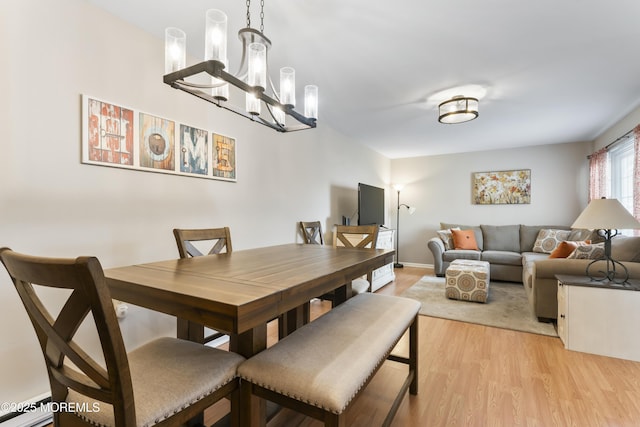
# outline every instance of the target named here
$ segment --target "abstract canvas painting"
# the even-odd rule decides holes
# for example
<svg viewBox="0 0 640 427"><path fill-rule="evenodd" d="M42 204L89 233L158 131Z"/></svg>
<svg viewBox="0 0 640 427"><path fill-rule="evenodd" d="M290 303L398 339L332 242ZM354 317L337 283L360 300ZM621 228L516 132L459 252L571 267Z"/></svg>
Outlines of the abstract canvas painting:
<svg viewBox="0 0 640 427"><path fill-rule="evenodd" d="M529 204L531 199L531 172L528 168L523 170L516 170L473 173L473 193L472 198L474 204Z"/></svg>

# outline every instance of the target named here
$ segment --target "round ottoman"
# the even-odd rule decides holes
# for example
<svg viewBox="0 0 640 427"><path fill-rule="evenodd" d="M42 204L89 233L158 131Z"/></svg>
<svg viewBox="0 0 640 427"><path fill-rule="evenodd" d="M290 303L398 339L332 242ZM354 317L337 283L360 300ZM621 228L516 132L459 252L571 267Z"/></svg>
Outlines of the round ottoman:
<svg viewBox="0 0 640 427"><path fill-rule="evenodd" d="M445 288L445 294L447 298L467 301L486 302L489 294L490 268L489 263L485 261L467 260L453 260L445 272L446 281Z"/></svg>

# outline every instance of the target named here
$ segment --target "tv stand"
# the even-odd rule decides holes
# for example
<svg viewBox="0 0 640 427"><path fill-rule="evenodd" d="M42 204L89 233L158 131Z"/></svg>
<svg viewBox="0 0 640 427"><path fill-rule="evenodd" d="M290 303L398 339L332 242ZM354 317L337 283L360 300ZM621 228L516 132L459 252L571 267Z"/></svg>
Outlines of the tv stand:
<svg viewBox="0 0 640 427"><path fill-rule="evenodd" d="M374 292L389 283L395 279L394 266L393 262L373 271L372 276L371 291ZM381 226L378 235L376 246L377 249L395 249L395 230Z"/></svg>

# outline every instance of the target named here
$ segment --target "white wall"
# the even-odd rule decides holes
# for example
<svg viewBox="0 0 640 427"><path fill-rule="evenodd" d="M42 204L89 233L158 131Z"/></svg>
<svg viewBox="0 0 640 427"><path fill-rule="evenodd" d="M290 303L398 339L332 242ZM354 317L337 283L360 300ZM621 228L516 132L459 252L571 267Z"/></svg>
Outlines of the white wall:
<svg viewBox="0 0 640 427"><path fill-rule="evenodd" d="M4 82L0 102L0 245L36 255L68 257L97 255L105 268L177 257L177 252L171 231L173 227L204 227L231 226L234 250L298 241L296 223L300 220L321 220L327 229L356 210L358 181L385 187L389 182L390 160L347 139L322 125L322 109L318 129L282 135L173 89L163 83L163 42L81 0L3 0L0 4L0 81ZM235 137L238 145L238 183L132 171L81 164L81 93ZM48 381L35 335L6 272L0 268L0 402L18 402L48 392ZM121 325L127 346L132 348L156 336L175 334L175 319L133 307Z"/></svg>
<svg viewBox="0 0 640 427"><path fill-rule="evenodd" d="M500 225L513 224L547 224L570 225L587 204L588 182L588 164L586 156L592 152L592 143L572 143L529 147L506 150L474 152L458 154L392 160L392 182L406 184L400 195L401 202L417 208L416 212L410 216L405 208L400 213L399 254L401 262L424 264L433 264L433 257L427 246L427 242L440 227L439 222ZM519 205L472 205L472 172L509 170L513 169L531 169L531 203Z"/></svg>
<svg viewBox="0 0 640 427"><path fill-rule="evenodd" d="M613 142L618 138L626 134L640 124L640 107L638 107L629 112L628 114L605 131L595 140L595 150L600 149Z"/></svg>

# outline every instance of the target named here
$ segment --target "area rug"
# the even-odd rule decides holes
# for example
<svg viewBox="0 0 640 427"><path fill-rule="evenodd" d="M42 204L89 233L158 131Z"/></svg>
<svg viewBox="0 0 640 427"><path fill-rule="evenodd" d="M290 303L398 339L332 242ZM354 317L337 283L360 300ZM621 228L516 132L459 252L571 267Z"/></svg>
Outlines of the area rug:
<svg viewBox="0 0 640 427"><path fill-rule="evenodd" d="M531 308L522 284L505 282L490 282L489 295L486 303L469 302L449 299L445 297L445 278L430 276L424 276L421 280L403 292L402 296L417 300L423 303L419 314L430 316L501 328L558 337L554 324L538 322Z"/></svg>

